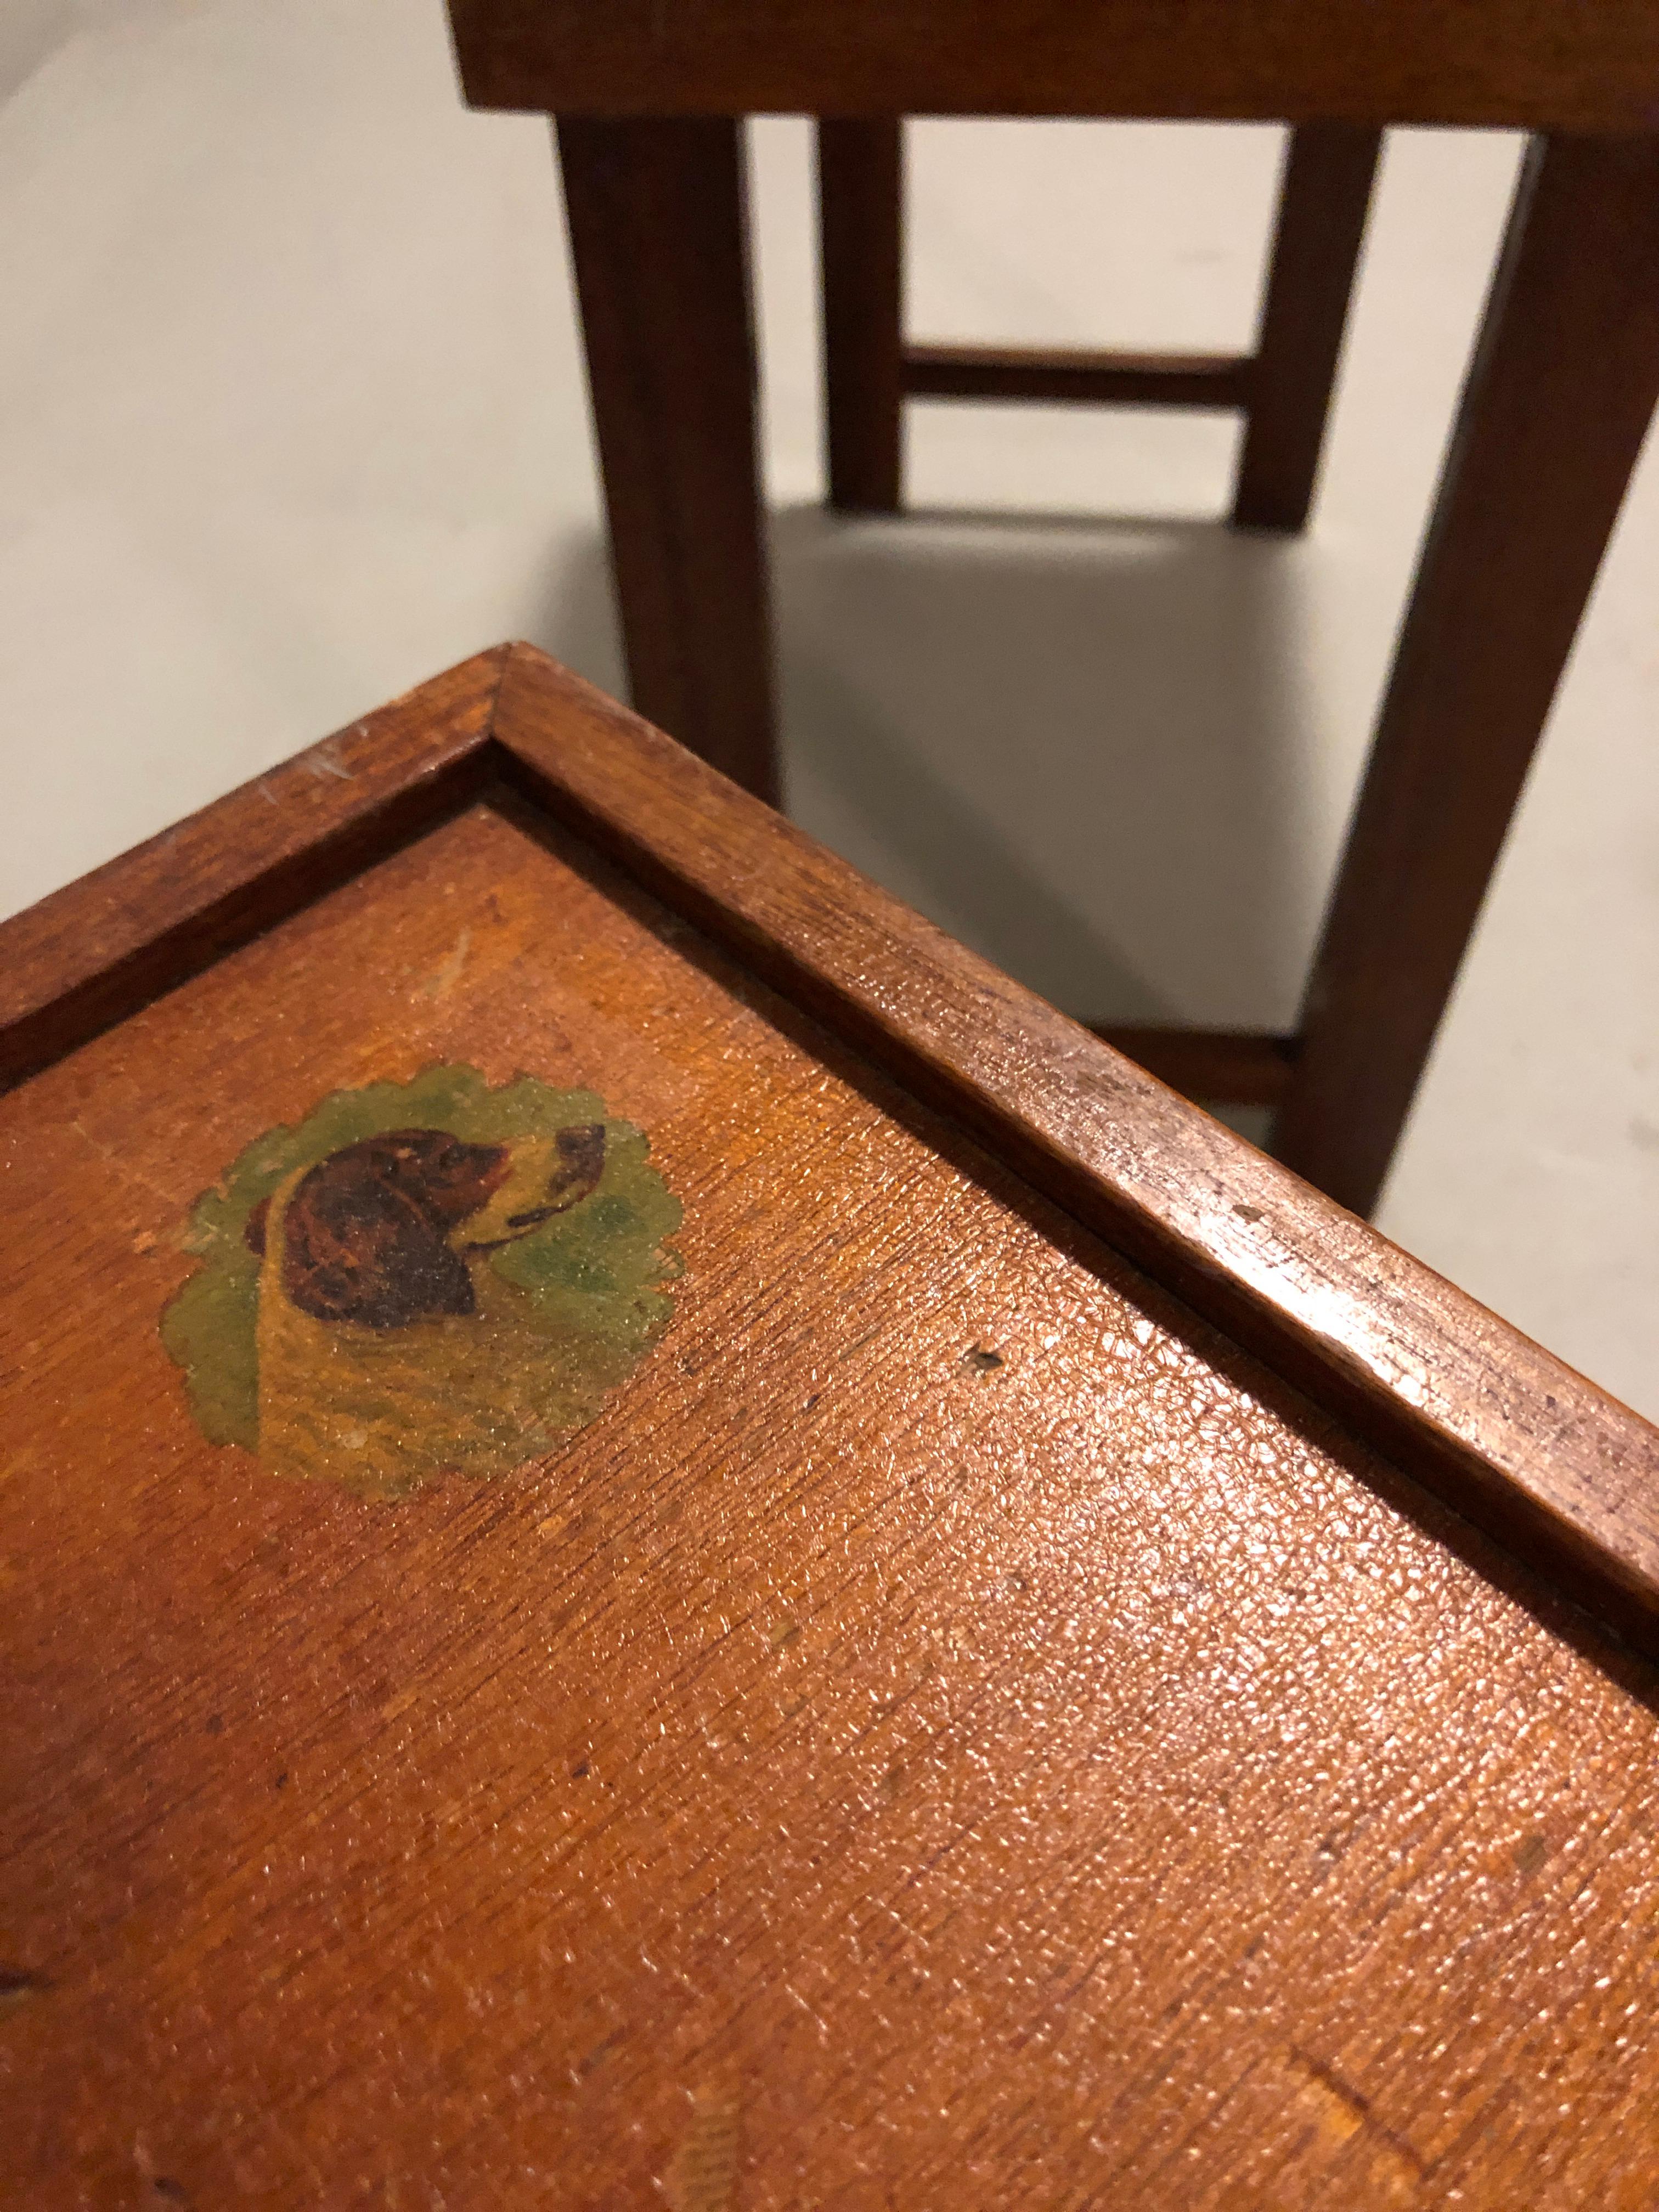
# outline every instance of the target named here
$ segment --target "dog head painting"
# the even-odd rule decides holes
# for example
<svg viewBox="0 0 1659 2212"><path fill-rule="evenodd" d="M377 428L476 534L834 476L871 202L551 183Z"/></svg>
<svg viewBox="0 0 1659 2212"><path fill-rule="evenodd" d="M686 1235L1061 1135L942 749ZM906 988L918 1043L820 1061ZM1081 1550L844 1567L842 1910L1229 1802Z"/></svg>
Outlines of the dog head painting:
<svg viewBox="0 0 1659 2212"><path fill-rule="evenodd" d="M359 1140L304 1170L283 1195L274 1233L268 1198L250 1216L244 1239L262 1259L275 1232L283 1249L272 1284L295 1308L316 1318L390 1329L434 1315L473 1315L477 1306L470 1260L532 1231L592 1194L600 1180L605 1148L602 1123L559 1130L551 1139L476 1145L439 1129L405 1128Z"/></svg>
<svg viewBox="0 0 1659 2212"><path fill-rule="evenodd" d="M164 1320L164 1340L185 1374L198 1421L214 1440L249 1443L274 1471L378 1495L399 1495L443 1473L495 1474L547 1452L562 1433L592 1419L665 1326L672 1304L660 1287L678 1265L659 1239L678 1224L679 1208L649 1165L642 1133L605 1116L592 1094L554 1092L527 1077L493 1092L471 1069L433 1069L414 1084L333 1094L295 1131L274 1131L241 1157L221 1189L198 1201L191 1243L210 1263L185 1285ZM392 1116L425 1104L428 1116Z"/></svg>

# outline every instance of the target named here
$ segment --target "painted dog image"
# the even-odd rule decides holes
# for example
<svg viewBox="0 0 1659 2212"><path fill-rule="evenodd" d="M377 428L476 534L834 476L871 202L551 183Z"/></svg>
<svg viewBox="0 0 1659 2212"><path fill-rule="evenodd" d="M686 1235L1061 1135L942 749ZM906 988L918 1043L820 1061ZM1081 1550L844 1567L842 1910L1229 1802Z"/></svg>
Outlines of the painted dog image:
<svg viewBox="0 0 1659 2212"><path fill-rule="evenodd" d="M546 1449L558 1431L590 1418L615 1376L602 1343L574 1329L551 1336L527 1297L489 1266L490 1255L586 1201L598 1188L606 1163L605 1126L595 1122L499 1144L468 1142L439 1128L397 1128L356 1141L293 1173L248 1216L245 1241L259 1255L258 1335L259 1455L283 1474L335 1480L358 1492L396 1495L443 1467L469 1473Z"/></svg>

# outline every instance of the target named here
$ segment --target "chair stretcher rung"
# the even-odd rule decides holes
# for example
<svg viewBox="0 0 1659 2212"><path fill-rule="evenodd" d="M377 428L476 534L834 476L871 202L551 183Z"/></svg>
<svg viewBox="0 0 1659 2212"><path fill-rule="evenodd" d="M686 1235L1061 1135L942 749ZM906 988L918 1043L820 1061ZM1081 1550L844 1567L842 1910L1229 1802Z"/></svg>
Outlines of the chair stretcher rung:
<svg viewBox="0 0 1659 2212"><path fill-rule="evenodd" d="M1267 1033L1105 1024L1091 1024L1094 1033L1185 1097L1196 1102L1275 1107L1283 1097L1294 1067L1297 1041L1294 1036Z"/></svg>
<svg viewBox="0 0 1659 2212"><path fill-rule="evenodd" d="M1083 349L1030 349L975 346L907 345L902 353L902 389L912 398L1064 402L1100 404L1243 410L1249 404L1252 357L1201 354L1144 355Z"/></svg>

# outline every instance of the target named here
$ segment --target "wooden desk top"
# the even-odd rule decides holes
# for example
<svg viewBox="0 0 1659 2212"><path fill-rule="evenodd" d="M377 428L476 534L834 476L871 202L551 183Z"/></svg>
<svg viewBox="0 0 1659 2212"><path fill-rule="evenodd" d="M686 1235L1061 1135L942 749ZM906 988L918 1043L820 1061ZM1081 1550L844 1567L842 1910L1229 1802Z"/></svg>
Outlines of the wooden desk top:
<svg viewBox="0 0 1659 2212"><path fill-rule="evenodd" d="M1659 2202L1659 1778L1653 1671L1549 1584L1651 1643L1655 1432L526 647L471 661L0 932L13 1068L37 1070L0 1103L7 1276L1 1300L0 2202L57 2206L755 2207L1649 2207ZM410 1129L443 1133L443 1257L412 1243L436 1184ZM1529 1553L1522 1567L1424 1484Z"/></svg>

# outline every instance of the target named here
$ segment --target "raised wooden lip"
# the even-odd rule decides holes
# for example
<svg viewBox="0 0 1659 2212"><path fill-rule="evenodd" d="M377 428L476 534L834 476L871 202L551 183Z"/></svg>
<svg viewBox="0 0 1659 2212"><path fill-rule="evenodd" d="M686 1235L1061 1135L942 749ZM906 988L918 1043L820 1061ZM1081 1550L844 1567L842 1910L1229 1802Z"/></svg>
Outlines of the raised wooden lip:
<svg viewBox="0 0 1659 2212"><path fill-rule="evenodd" d="M907 1089L985 1143L1031 1184L1650 1656L1659 1658L1659 1431L989 963L960 946L667 738L526 644L479 654L0 926L0 1081L23 1080L501 782L573 829Z"/></svg>

